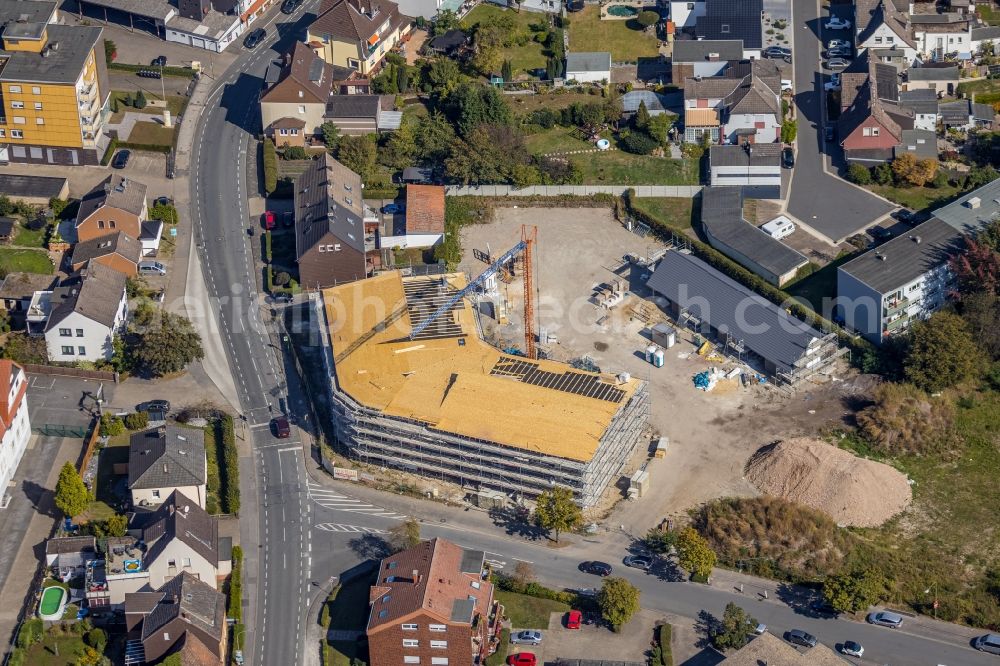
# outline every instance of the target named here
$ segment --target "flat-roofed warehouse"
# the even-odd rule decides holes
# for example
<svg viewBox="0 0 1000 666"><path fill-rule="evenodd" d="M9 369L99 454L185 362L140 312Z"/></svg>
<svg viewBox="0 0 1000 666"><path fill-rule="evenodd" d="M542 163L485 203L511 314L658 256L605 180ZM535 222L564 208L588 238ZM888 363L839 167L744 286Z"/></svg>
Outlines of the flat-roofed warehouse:
<svg viewBox="0 0 1000 666"><path fill-rule="evenodd" d="M410 331L467 284L463 274L405 278L396 271L322 291L329 346L327 355L334 408L333 416L338 440L361 460L456 483L471 492L494 490L514 496L533 497L557 484L572 488L583 506L592 506L635 450L646 426L648 406L646 383L634 378L582 371L560 363L505 354L479 338L473 307L464 299L411 340Z"/></svg>

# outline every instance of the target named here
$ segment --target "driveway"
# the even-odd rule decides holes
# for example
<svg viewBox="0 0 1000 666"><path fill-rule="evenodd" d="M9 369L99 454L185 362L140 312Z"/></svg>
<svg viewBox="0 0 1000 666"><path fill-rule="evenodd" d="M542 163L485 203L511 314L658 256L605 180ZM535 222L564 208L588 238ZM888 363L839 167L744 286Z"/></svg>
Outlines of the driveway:
<svg viewBox="0 0 1000 666"><path fill-rule="evenodd" d="M872 224L895 208L892 204L857 187L824 170L827 159L823 137L823 78L820 68L820 18L819 3L815 0L793 0L796 36L796 47L794 55L794 74L795 102L798 112L797 158L790 190L787 211L800 222L835 245Z"/></svg>

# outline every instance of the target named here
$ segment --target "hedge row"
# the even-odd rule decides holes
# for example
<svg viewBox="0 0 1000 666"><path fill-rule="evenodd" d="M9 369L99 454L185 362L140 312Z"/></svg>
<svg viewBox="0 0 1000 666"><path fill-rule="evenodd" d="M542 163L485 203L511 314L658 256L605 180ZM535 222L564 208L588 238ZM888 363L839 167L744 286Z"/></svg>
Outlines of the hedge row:
<svg viewBox="0 0 1000 666"><path fill-rule="evenodd" d="M238 625L242 620L242 573L241 568L243 556L242 549L239 545L232 547L232 569L228 593L228 617L234 620Z"/></svg>
<svg viewBox="0 0 1000 666"><path fill-rule="evenodd" d="M580 596L573 592L553 590L535 582L530 582L523 585L510 575L497 572L494 576L494 583L498 589L538 598L552 600L576 607L580 602Z"/></svg>
<svg viewBox="0 0 1000 666"><path fill-rule="evenodd" d="M669 624L662 624L657 627L655 631L655 645L652 651L651 658L651 666L673 666L673 660L671 643L672 639L672 626Z"/></svg>
<svg viewBox="0 0 1000 666"><path fill-rule="evenodd" d="M685 235L683 231L634 206L635 193L633 189L629 189L624 196L624 205L630 216L660 231L682 239L690 245L694 255L722 273L786 310L791 314L817 329L835 333L839 341L850 348L856 362L862 358L873 353L874 349L870 343L862 338L851 335L831 321L821 316L786 292L776 287L737 263L709 245Z"/></svg>
<svg viewBox="0 0 1000 666"><path fill-rule="evenodd" d="M274 142L267 137L263 142L262 153L264 180L264 187L265 193L269 195L276 190L278 182L278 164L276 150Z"/></svg>
<svg viewBox="0 0 1000 666"><path fill-rule="evenodd" d="M373 188L369 189L367 187L364 191L364 197L367 199L395 199L401 195L400 188Z"/></svg>
<svg viewBox="0 0 1000 666"><path fill-rule="evenodd" d="M112 138L109 143L104 154L101 159L100 166L107 166L112 159L119 145L117 138Z"/></svg>
<svg viewBox="0 0 1000 666"><path fill-rule="evenodd" d="M224 512L235 515L239 513L240 505L239 475L238 466L238 455L235 436L233 416L226 414L221 418L221 428L223 452L222 467L220 471L220 481L222 486L220 497Z"/></svg>
<svg viewBox="0 0 1000 666"><path fill-rule="evenodd" d="M265 248L265 255L267 263L270 264L272 260L273 255L272 250L272 236L271 231L266 231L264 236L265 236L264 244Z"/></svg>
<svg viewBox="0 0 1000 666"><path fill-rule="evenodd" d="M171 145L157 144L150 144L126 142L117 141L117 147L141 151L150 152L170 153L172 149Z"/></svg>
<svg viewBox="0 0 1000 666"><path fill-rule="evenodd" d="M107 69L134 73L139 71L150 70L160 71L160 67L152 66L137 65L122 63L110 63ZM167 76L189 78L193 78L198 75L195 70L188 68L167 66L162 68L162 75Z"/></svg>

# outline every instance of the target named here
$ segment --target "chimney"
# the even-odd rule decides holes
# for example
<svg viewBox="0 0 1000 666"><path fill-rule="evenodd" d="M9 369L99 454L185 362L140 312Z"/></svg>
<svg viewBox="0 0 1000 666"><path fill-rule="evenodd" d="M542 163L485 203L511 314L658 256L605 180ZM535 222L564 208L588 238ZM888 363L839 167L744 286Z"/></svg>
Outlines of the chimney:
<svg viewBox="0 0 1000 666"><path fill-rule="evenodd" d="M169 505L168 511L169 515L173 515L175 511L175 507L172 503L171 505Z"/></svg>
<svg viewBox="0 0 1000 666"><path fill-rule="evenodd" d="M412 579L415 585L419 582L420 577L419 570L413 568L412 573Z"/></svg>
<svg viewBox="0 0 1000 666"><path fill-rule="evenodd" d="M920 244L922 239L921 238L920 236L914 236L913 239L916 244Z"/></svg>
<svg viewBox="0 0 1000 666"><path fill-rule="evenodd" d="M708 61L712 62L716 62L720 60L720 54L716 52L710 52L707 57Z"/></svg>

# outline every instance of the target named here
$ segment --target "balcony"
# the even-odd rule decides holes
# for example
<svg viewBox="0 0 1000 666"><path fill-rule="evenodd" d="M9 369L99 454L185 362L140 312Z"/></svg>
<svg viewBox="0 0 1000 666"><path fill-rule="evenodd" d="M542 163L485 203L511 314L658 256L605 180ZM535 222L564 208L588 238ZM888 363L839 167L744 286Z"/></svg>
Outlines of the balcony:
<svg viewBox="0 0 1000 666"><path fill-rule="evenodd" d="M906 297L900 298L884 302L884 308L885 312L884 316L887 317L907 307L911 303L910 299Z"/></svg>
<svg viewBox="0 0 1000 666"><path fill-rule="evenodd" d="M892 332L897 331L906 326L911 318L910 316L905 314L885 324L885 332Z"/></svg>

